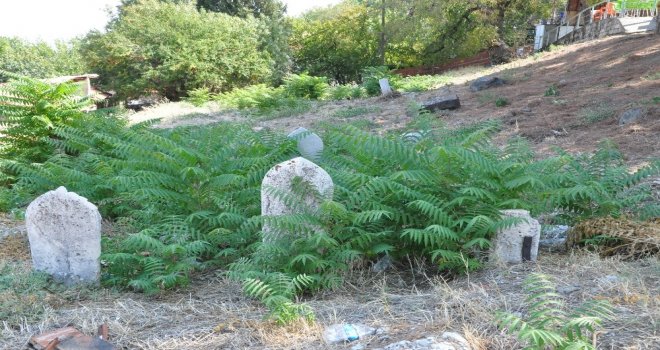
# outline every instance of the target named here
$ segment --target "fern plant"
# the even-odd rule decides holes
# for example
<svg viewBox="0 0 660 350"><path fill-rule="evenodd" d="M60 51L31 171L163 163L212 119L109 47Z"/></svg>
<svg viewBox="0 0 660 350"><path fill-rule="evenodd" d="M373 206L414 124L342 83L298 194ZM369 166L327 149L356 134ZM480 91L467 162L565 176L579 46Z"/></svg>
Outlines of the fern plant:
<svg viewBox="0 0 660 350"><path fill-rule="evenodd" d="M614 318L613 309L606 300L589 300L569 313L564 302L556 292L555 287L548 276L541 274L531 274L525 281L525 288L529 295L526 300L528 309L526 319L512 314L500 312L497 314L498 326L514 334L527 345L525 349L536 350L544 350L548 349L563 350L573 349L578 350L596 350L595 334L602 325L603 321Z"/></svg>
<svg viewBox="0 0 660 350"><path fill-rule="evenodd" d="M53 130L59 126L71 124L83 115L83 110L90 105L90 101L77 95L79 87L73 84L50 84L45 82L0 71L0 75L8 76L11 80L6 84L0 86L0 124L3 128L3 136L0 140L0 156L6 159L22 159L28 161L38 162L46 160L55 150L44 140L53 136Z"/></svg>

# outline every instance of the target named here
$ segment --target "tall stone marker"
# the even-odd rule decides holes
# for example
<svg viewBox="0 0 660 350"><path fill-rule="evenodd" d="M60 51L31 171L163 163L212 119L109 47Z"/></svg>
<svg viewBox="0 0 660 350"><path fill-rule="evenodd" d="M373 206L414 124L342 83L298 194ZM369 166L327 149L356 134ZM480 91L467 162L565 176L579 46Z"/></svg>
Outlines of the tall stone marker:
<svg viewBox="0 0 660 350"><path fill-rule="evenodd" d="M501 262L510 263L520 263L524 261L536 261L537 259L541 227L538 221L532 218L527 210L505 210L501 213L506 217L516 217L524 219L525 221L514 226L499 231L493 242L493 253L496 260Z"/></svg>
<svg viewBox="0 0 660 350"><path fill-rule="evenodd" d="M262 216L278 216L313 211L319 208L323 201L332 199L334 187L332 179L325 170L305 158L298 157L273 166L266 174L262 182L261 193L261 210ZM281 195L292 195L294 182L297 178L311 187L312 191L305 194L295 203L286 204ZM272 242L279 239L285 235L295 235L295 232L281 232L265 222L263 226L263 242Z"/></svg>
<svg viewBox="0 0 660 350"><path fill-rule="evenodd" d="M316 134L302 127L299 127L290 133L287 137L293 139L297 141L297 147L300 154L305 158L312 161L317 161L319 160L324 148L323 140Z"/></svg>
<svg viewBox="0 0 660 350"><path fill-rule="evenodd" d="M29 205L26 211L26 224L34 269L48 273L57 281L67 285L82 284L93 284L98 282L100 273L101 233L101 216L96 206L83 197L68 191L64 186L40 196Z"/></svg>

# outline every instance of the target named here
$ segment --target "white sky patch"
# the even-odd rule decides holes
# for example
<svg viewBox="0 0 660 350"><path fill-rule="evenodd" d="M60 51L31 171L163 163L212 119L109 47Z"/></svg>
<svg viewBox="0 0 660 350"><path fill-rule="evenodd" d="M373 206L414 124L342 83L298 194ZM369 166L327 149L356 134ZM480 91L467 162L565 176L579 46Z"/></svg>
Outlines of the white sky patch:
<svg viewBox="0 0 660 350"><path fill-rule="evenodd" d="M103 30L109 18L108 9L113 9L119 4L120 0L0 0L0 36L13 36L32 41L41 40L52 43L58 40L65 40L84 35L91 30L96 29ZM341 2L338 0L285 0L289 16L296 16L310 9L317 7L323 7Z"/></svg>

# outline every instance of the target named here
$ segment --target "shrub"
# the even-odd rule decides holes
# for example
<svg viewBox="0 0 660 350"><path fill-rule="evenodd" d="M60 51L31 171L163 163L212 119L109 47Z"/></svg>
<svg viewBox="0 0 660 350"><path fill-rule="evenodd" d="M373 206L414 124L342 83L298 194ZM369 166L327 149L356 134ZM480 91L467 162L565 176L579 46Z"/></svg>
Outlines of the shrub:
<svg viewBox="0 0 660 350"><path fill-rule="evenodd" d="M18 38L0 37L0 71L7 71L17 75L28 76L34 78L48 78L65 75L84 74L87 68L84 61L81 57L79 50L80 43L78 39L67 42L63 42L59 41L55 43L54 47L45 42L39 42L31 43ZM5 82L10 77L0 76L0 82Z"/></svg>
<svg viewBox="0 0 660 350"><path fill-rule="evenodd" d="M90 102L77 94L79 87L73 84L50 84L37 80L5 73L14 79L0 87L0 125L4 127L3 136L0 140L0 157L8 159L38 162L43 161L53 154L54 149L48 141L48 138L53 136L53 130L58 127L71 124L82 117L84 108L89 107Z"/></svg>
<svg viewBox="0 0 660 350"><path fill-rule="evenodd" d="M155 92L173 101L186 97L189 91L200 88L207 88L213 92L228 91L234 88L265 81L271 76L271 63L267 50L261 50L259 22L255 19L234 17L220 13L198 11L193 3L150 0L142 0L122 7L120 15L110 23L106 33L92 31L83 41L82 52L91 69L100 74L100 81L105 88L116 91L120 98L129 98L150 95Z"/></svg>
<svg viewBox="0 0 660 350"><path fill-rule="evenodd" d="M320 99L328 88L327 78L323 77L313 77L306 74L296 75L297 74L292 74L284 79L284 90L288 96L295 98L302 98L316 100Z"/></svg>
<svg viewBox="0 0 660 350"><path fill-rule="evenodd" d="M348 85L339 85L331 86L326 90L326 94L323 99L332 100L358 99L366 96L366 92L361 86L353 84Z"/></svg>
<svg viewBox="0 0 660 350"><path fill-rule="evenodd" d="M503 107L508 105L509 103L508 99L502 97L498 97L495 101L495 105L498 107Z"/></svg>
<svg viewBox="0 0 660 350"><path fill-rule="evenodd" d="M412 76L401 78L397 83L397 87L400 91L411 92L417 92L426 91L440 87L449 83L451 79L448 75L421 75L419 76Z"/></svg>
<svg viewBox="0 0 660 350"><path fill-rule="evenodd" d="M501 328L507 329L510 333L514 333L527 345L526 349L540 350L551 349L582 349L587 350L596 348L592 343L592 338L601 326L603 321L613 318L612 308L608 302L601 300L595 300L589 301L568 313L564 302L556 292L555 287L547 275L533 273L525 281L525 287L529 295L526 301L528 314L526 320L521 317L504 313L498 313L498 323Z"/></svg>
<svg viewBox="0 0 660 350"><path fill-rule="evenodd" d="M203 105L213 99L213 96L208 88L198 88L188 92L188 96L184 100L198 107Z"/></svg>
<svg viewBox="0 0 660 350"><path fill-rule="evenodd" d="M584 109L580 111L580 118L585 122L590 124L598 122L613 117L615 113L614 109L612 107L605 105L601 105L593 107Z"/></svg>
<svg viewBox="0 0 660 350"><path fill-rule="evenodd" d="M557 87L555 85L551 85L551 86L547 88L544 94L544 96L548 97L549 96L557 96L559 95L559 91Z"/></svg>

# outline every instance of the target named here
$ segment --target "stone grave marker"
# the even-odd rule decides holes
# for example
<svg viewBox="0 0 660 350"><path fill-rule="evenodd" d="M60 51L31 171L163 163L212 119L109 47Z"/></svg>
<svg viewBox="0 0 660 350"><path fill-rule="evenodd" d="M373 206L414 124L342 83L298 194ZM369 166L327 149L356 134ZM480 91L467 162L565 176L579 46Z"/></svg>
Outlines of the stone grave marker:
<svg viewBox="0 0 660 350"><path fill-rule="evenodd" d="M536 261L537 259L541 227L538 221L532 218L527 210L505 210L501 213L506 217L516 217L524 219L525 221L511 227L499 231L493 241L493 252L496 260L507 263L520 263L524 261Z"/></svg>
<svg viewBox="0 0 660 350"><path fill-rule="evenodd" d="M101 236L101 216L96 206L74 192L68 192L64 186L46 193L35 199L27 208L25 217L34 270L47 272L57 281L67 285L97 283L99 279L100 270Z"/></svg>
<svg viewBox="0 0 660 350"><path fill-rule="evenodd" d="M292 139L297 141L297 147L300 154L305 158L312 161L317 161L319 160L324 148L323 140L316 134L302 127L300 127L289 133L288 137Z"/></svg>
<svg viewBox="0 0 660 350"><path fill-rule="evenodd" d="M300 213L304 211L314 211L319 208L322 202L332 198L334 186L332 179L326 171L312 162L302 157L298 157L273 166L266 174L262 182L261 193L261 210L262 216L277 216ZM279 194L293 194L292 187L296 178L312 187L313 191L305 194L298 202L288 206ZM266 222L263 226L263 242L272 242L287 234L295 234L288 232L279 232Z"/></svg>

